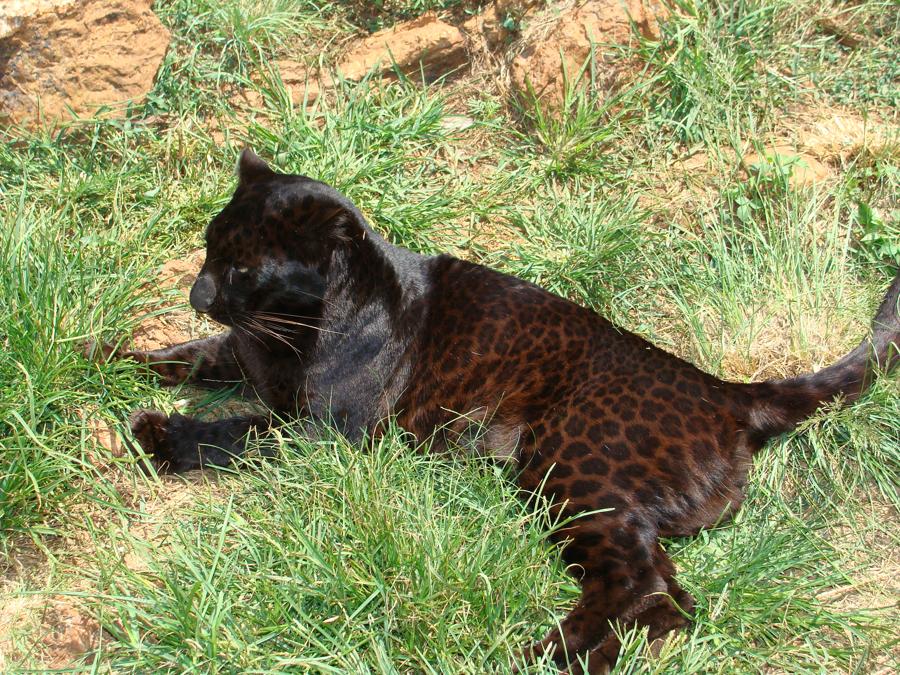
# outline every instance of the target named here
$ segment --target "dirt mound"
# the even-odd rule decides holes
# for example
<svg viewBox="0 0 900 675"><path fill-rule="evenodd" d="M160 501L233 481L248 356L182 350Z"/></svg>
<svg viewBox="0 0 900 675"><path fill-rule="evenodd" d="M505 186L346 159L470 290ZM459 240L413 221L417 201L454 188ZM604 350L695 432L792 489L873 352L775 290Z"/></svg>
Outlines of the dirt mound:
<svg viewBox="0 0 900 675"><path fill-rule="evenodd" d="M156 282L160 287L165 288L189 289L193 284L205 258L205 249L196 249L182 257L171 260L163 264Z"/></svg>
<svg viewBox="0 0 900 675"><path fill-rule="evenodd" d="M480 14L470 17L461 27L466 34L472 36L480 36L489 50L494 50L504 44L511 36L505 16L495 5L491 5Z"/></svg>
<svg viewBox="0 0 900 675"><path fill-rule="evenodd" d="M331 86L331 79L322 75L317 71L309 68L305 63L288 59L276 61L276 66L280 75L282 82L291 95L291 99L295 104L304 102L304 97L307 103L313 103L325 88Z"/></svg>
<svg viewBox="0 0 900 675"><path fill-rule="evenodd" d="M0 16L8 33L0 33L0 122L36 123L42 121L49 124L69 117L68 107L77 115L92 115L103 105L115 106L121 111L125 102L142 98L150 89L169 42L169 33L150 9L151 0L78 0L65 3L49 0L25 7L22 3L0 4Z"/></svg>
<svg viewBox="0 0 900 675"><path fill-rule="evenodd" d="M789 174L788 181L793 188L810 187L828 180L832 175L832 170L810 154L799 151L788 145L777 145L762 152L751 152L744 156L742 164L752 172L759 173L777 168Z"/></svg>
<svg viewBox="0 0 900 675"><path fill-rule="evenodd" d="M124 456L126 450L121 438L116 429L104 420L96 418L86 419L86 423L90 433L91 440L98 446L109 452L112 457L119 457ZM101 462L97 456L89 456L88 458L94 466L98 465Z"/></svg>
<svg viewBox="0 0 900 675"><path fill-rule="evenodd" d="M509 44L516 33L521 22L527 17L532 15L535 7L539 4L539 0L497 0L485 8L480 14L474 15L462 24L463 31L471 38L480 37L489 50L497 50Z"/></svg>
<svg viewBox="0 0 900 675"><path fill-rule="evenodd" d="M555 22L539 24L525 39L527 46L513 61L511 67L512 84L520 94L529 95L532 91L536 97L552 105L562 102L565 80L576 81L593 48L596 59L596 85L602 89L614 89L632 66L619 58L615 45L629 45L634 39L632 24L644 38L655 39L659 36L657 18L663 16L664 10L656 4L642 0L593 0L563 11Z"/></svg>
<svg viewBox="0 0 900 675"><path fill-rule="evenodd" d="M337 69L345 78L359 80L374 68L379 68L382 74L389 74L395 64L402 72L413 75L422 72L429 81L453 71L466 62L467 56L465 39L460 29L441 20L432 12L378 32L362 40L340 62Z"/></svg>
<svg viewBox="0 0 900 675"><path fill-rule="evenodd" d="M62 598L50 603L43 617L42 626L45 630L43 644L46 665L53 670L69 667L97 645L101 629L98 623L86 614L69 600Z"/></svg>
<svg viewBox="0 0 900 675"><path fill-rule="evenodd" d="M833 163L846 162L863 151L878 154L896 152L900 142L895 126L872 118L864 119L857 114L843 110L811 109L801 111L796 115L800 124L794 135L796 142L820 160Z"/></svg>

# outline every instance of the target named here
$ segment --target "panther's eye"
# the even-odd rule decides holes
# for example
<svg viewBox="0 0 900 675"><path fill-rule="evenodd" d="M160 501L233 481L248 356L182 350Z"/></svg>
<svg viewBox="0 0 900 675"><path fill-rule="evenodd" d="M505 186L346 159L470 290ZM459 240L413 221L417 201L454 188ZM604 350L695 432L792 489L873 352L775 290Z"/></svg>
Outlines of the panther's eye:
<svg viewBox="0 0 900 675"><path fill-rule="evenodd" d="M250 268L246 266L232 266L228 272L228 282L231 283L245 279L250 272Z"/></svg>

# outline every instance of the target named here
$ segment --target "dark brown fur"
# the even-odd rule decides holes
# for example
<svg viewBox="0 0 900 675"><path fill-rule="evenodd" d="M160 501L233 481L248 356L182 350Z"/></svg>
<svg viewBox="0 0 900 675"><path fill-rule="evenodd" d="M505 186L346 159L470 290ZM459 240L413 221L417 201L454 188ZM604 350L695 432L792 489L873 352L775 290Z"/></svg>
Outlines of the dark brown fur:
<svg viewBox="0 0 900 675"><path fill-rule="evenodd" d="M615 662L619 647L611 623L647 627L651 640L687 623L694 601L674 579L674 569L658 538L691 535L732 515L742 503L750 460L768 438L788 430L836 395L852 402L877 373L897 359L899 276L894 280L875 319L872 337L835 365L811 376L752 384L729 383L719 379L617 327L595 313L522 280L450 256L422 257L389 245L371 229L354 206L333 189L303 177L275 174L258 157L242 154L240 184L231 203L209 226L207 259L192 293L192 305L233 328L221 336L156 351L120 354L149 364L169 385L189 379L210 386L242 380L276 411L332 421L351 438L378 432L380 422L390 414L419 439L433 438L433 448L460 441L515 463L518 483L527 493L542 488L563 515L585 514L552 537L566 543L562 554L582 583L582 599L557 628L526 652L529 659L551 649L558 665L580 671L575 656L587 656L589 672L602 672ZM134 417L134 434L161 468L178 471L206 465L222 465L241 453L248 430L267 426L261 418L235 418L214 424L143 410Z"/></svg>

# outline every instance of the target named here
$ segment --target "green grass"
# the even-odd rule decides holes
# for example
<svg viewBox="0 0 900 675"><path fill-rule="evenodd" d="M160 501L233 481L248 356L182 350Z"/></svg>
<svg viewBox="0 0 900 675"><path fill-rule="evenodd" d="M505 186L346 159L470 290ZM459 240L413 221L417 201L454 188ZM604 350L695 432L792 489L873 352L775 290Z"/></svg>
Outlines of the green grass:
<svg viewBox="0 0 900 675"><path fill-rule="evenodd" d="M645 66L634 85L605 100L572 89L562 119L533 101L503 102L469 83L346 82L308 108L294 105L270 68L274 58L328 59L353 26L374 29L436 8L458 14L476 3L411 1L387 3L377 15L358 3L181 0L155 8L173 34L173 45L147 102L119 121L85 120L50 133L15 128L0 132L0 550L10 563L0 588L0 608L62 592L106 629L77 670L104 672L508 672L525 643L541 636L577 597L577 588L542 535L551 524L544 508L525 508L505 472L476 458L438 458L405 443L400 430L363 449L327 432L316 442L287 433L276 440L276 458L233 474L160 480L143 476L130 456L114 457L92 443L86 417L120 425L134 407L183 407L213 414L222 401L187 389L163 391L128 364L88 364L78 353L87 336L124 340L142 322L185 298L152 285L158 266L201 245L204 226L230 196L236 152L248 144L279 168L322 178L346 192L391 240L424 252L449 250L531 280L604 314L720 376L743 380L800 372L832 362L860 338L900 258L900 159L896 131L897 6L874 0L853 5L815 1L679 2L658 43L644 43L631 55ZM747 502L736 520L692 539L667 542L684 586L697 597L696 623L653 657L642 635L629 635L618 673L875 672L897 668L895 587L900 473L900 386L895 376L882 380L854 407L830 406L756 458ZM791 111L839 108L893 130L893 137L830 159L834 177L808 188L794 186L786 166L747 175L739 156L795 128ZM0 638L3 672L32 672L47 667L38 612L24 613L11 639ZM821 29L822 18L836 15L865 41L852 50ZM241 86L261 94L254 111L230 100ZM709 156L708 168L686 173L679 161L700 152ZM457 132L442 122L463 109L475 125ZM36 546L40 562L28 573L17 572L17 561Z"/></svg>
<svg viewBox="0 0 900 675"><path fill-rule="evenodd" d="M134 573L114 555L101 563L103 591L115 598L101 609L119 644L110 653L112 668L218 672L277 671L287 667L343 672L370 668L441 672L478 671L507 658L533 627L547 622L553 602L566 582L554 567L543 562L550 550L539 525L547 520L527 511L515 498L513 485L489 466L463 462L450 464L431 455L411 453L396 436L388 436L367 453L331 436L316 444L289 434L281 444L285 455L264 469L227 482L236 493L196 507L186 523L173 531L160 577ZM196 642L197 649L184 649L185 636Z"/></svg>

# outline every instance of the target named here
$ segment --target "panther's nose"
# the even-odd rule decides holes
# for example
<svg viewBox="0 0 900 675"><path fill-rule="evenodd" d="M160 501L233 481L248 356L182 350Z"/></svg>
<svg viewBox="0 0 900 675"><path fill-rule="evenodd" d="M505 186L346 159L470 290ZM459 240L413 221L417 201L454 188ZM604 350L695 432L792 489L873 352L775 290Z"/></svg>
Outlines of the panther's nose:
<svg viewBox="0 0 900 675"><path fill-rule="evenodd" d="M216 288L215 284L209 275L203 274L197 278L191 290L189 298L191 306L197 311L203 313L208 312L216 297Z"/></svg>

